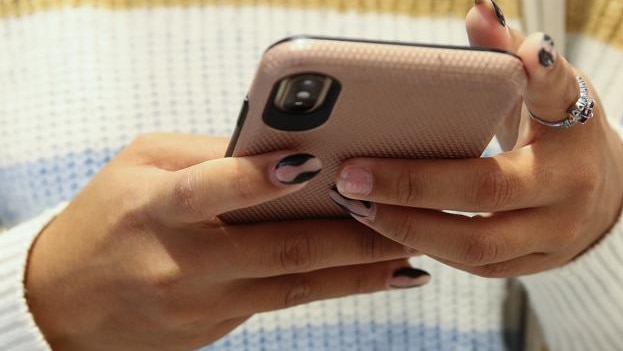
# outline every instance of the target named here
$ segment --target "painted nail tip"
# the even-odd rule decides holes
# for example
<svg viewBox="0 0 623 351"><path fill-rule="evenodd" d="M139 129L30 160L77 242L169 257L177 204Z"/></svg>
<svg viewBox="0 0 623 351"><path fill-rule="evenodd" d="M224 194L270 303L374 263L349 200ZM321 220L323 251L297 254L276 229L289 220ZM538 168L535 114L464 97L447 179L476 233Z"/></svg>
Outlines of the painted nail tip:
<svg viewBox="0 0 623 351"><path fill-rule="evenodd" d="M321 171L322 170L316 170L318 171L309 172L305 172L298 175L294 180L290 181L282 181L280 180L281 183L287 185L292 185L301 184L309 181L316 177Z"/></svg>
<svg viewBox="0 0 623 351"><path fill-rule="evenodd" d="M494 11L499 23L504 27L506 27L506 19L501 8L500 8L494 0L491 0L494 10Z"/></svg>
<svg viewBox="0 0 623 351"><path fill-rule="evenodd" d="M275 165L273 172L274 172L274 176L278 182L284 185L292 185L305 183L318 175L322 169L322 165L319 159L309 154L294 154L296 155L291 155L284 158Z"/></svg>
<svg viewBox="0 0 623 351"><path fill-rule="evenodd" d="M405 277L413 279L417 279L424 276L428 276L431 277L429 273L423 270L417 268L407 267L403 267L394 271L392 277L396 278L397 277Z"/></svg>
<svg viewBox="0 0 623 351"><path fill-rule="evenodd" d="M542 66L547 68L551 67L555 63L555 59L552 53L548 52L546 49L542 48L543 49L540 49L538 54L539 58L539 62Z"/></svg>
<svg viewBox="0 0 623 351"><path fill-rule="evenodd" d="M349 214L358 217L364 217L361 215L353 212L345 206L339 203L335 200L332 198L330 199L344 211Z"/></svg>
<svg viewBox="0 0 623 351"><path fill-rule="evenodd" d="M556 61L556 57L557 55L553 39L547 34L543 34L543 38L542 40L541 47L538 52L538 58L539 62L543 67L548 68L554 65Z"/></svg>
<svg viewBox="0 0 623 351"><path fill-rule="evenodd" d="M357 219L363 219L367 217L366 215L356 213L351 210L347 207L341 204L334 199L330 197L333 202L337 205L344 211L350 215L355 217Z"/></svg>
<svg viewBox="0 0 623 351"><path fill-rule="evenodd" d="M396 290L405 289L409 289L421 287L427 284L428 283L421 283L423 284L405 285L406 286L393 285L391 284L389 285L391 289Z"/></svg>
<svg viewBox="0 0 623 351"><path fill-rule="evenodd" d="M430 276L426 276L426 277L415 280L410 281L408 280L399 281L394 283L391 282L388 284L390 288L395 289L407 289L421 287L428 284L431 280Z"/></svg>
<svg viewBox="0 0 623 351"><path fill-rule="evenodd" d="M302 154L296 154L287 156L277 163L276 168L280 168L286 166L299 166L310 160L316 158L313 155L305 153L300 153Z"/></svg>
<svg viewBox="0 0 623 351"><path fill-rule="evenodd" d="M373 203L359 200L351 199L343 195L338 192L336 187L333 187L329 192L329 198L344 211L359 220L372 220L374 217L376 211Z"/></svg>

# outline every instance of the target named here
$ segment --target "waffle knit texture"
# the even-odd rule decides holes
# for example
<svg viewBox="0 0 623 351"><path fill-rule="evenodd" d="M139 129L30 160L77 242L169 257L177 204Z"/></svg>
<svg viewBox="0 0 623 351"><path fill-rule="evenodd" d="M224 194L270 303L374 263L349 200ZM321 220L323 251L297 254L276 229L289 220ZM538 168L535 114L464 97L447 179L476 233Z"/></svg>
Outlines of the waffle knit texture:
<svg viewBox="0 0 623 351"><path fill-rule="evenodd" d="M287 35L302 33L335 36L466 45L463 17L473 2L466 0L402 0L384 1L324 0L219 0L29 0L0 1L0 226L8 229L0 234L0 350L50 350L27 309L23 280L29 247L39 231L95 173L138 134L153 131L168 131L230 136L242 101L262 52L271 43ZM425 257L413 259L413 264L430 272L435 279L423 289L387 292L318 302L285 310L257 315L229 335L203 350L217 351L286 350L504 350L502 308L507 285L504 279L484 279L450 268ZM522 278L542 323L552 350L622 350L623 324L623 226L620 220L598 245L565 267ZM613 124L621 125L623 85L623 0L568 1L567 57L592 78ZM521 1L499 1L512 25L521 27Z"/></svg>

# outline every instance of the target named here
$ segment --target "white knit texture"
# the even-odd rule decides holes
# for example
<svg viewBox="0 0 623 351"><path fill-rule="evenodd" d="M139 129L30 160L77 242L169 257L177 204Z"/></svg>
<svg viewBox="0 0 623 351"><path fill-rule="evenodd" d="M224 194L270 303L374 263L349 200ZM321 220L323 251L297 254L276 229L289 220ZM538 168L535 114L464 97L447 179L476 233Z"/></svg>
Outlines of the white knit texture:
<svg viewBox="0 0 623 351"><path fill-rule="evenodd" d="M61 204L57 208L44 212L39 216L12 229L0 234L0 350L23 351L47 351L51 349L36 325L28 307L25 295L24 280L29 251L32 243L45 225L58 213L64 208L65 204Z"/></svg>
<svg viewBox="0 0 623 351"><path fill-rule="evenodd" d="M552 350L582 351L589 350L621 350L623 346L621 338L623 330L623 216L611 231L597 245L574 261L562 267L541 273L520 278L528 290L530 299L540 319Z"/></svg>
<svg viewBox="0 0 623 351"><path fill-rule="evenodd" d="M266 6L147 8L124 11L112 11L87 7L59 9L19 18L4 19L0 29L0 96L12 97L0 100L0 171L1 219L18 221L45 207L71 197L114 153L140 133L157 130L229 135L261 53L270 43L285 36L299 33L450 44L465 44L464 23L461 19L427 19L388 14L289 9ZM505 280L477 278L424 257L415 259L414 264L433 274L433 281L424 288L331 300L256 316L208 350L384 350L502 350L502 303L505 292ZM523 279L541 316L554 350L614 350L621 329L623 230L620 223L601 244L567 267ZM0 312L0 350L47 350L47 346L28 312L22 282L28 247L51 213L0 234ZM587 38L570 36L570 58L594 78L610 117L623 117L623 105L620 101L623 53ZM598 60L586 54L600 52Z"/></svg>

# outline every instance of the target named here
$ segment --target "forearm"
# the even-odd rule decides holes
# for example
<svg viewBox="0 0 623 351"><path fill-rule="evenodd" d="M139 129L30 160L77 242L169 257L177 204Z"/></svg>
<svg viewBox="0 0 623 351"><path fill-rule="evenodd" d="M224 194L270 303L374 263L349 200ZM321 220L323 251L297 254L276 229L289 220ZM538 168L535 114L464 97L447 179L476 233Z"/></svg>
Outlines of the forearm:
<svg viewBox="0 0 623 351"><path fill-rule="evenodd" d="M35 323L27 304L25 295L24 280L29 250L41 229L61 210L64 204L54 209L47 211L39 216L18 226L0 233L0 309L2 313L0 317L0 349L5 350L43 351L51 350Z"/></svg>

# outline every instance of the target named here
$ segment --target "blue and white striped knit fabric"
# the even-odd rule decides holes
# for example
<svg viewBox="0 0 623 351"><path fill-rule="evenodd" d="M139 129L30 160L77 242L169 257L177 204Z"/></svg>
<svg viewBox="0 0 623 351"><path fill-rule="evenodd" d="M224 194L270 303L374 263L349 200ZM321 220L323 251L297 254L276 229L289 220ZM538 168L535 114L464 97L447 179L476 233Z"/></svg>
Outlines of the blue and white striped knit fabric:
<svg viewBox="0 0 623 351"><path fill-rule="evenodd" d="M70 200L91 177L136 135L151 131L172 131L213 135L229 135L260 55L271 42L291 34L308 33L338 36L465 45L464 22L458 18L418 18L388 13L375 14L327 9L301 9L264 5L211 5L203 7L198 6L141 8L113 11L90 6L53 9L23 17L3 18L0 25L0 225L9 228L63 201ZM429 271L435 279L424 290L396 291L326 301L256 316L230 335L204 350L217 351L276 350L504 350L502 305L506 292L506 280L480 278L447 267L422 256L413 263ZM583 36L570 36L570 52L596 82L610 115L623 116L623 104L619 101L623 90L623 52ZM607 55L607 67L579 54L597 48ZM583 349L564 341L566 331L551 340L562 349ZM604 343L608 350L617 345L611 340Z"/></svg>

